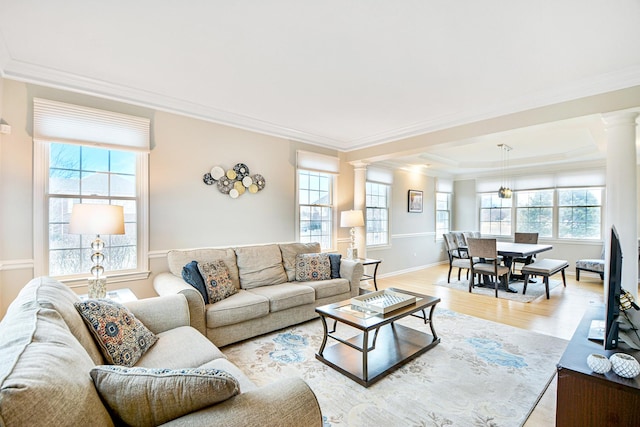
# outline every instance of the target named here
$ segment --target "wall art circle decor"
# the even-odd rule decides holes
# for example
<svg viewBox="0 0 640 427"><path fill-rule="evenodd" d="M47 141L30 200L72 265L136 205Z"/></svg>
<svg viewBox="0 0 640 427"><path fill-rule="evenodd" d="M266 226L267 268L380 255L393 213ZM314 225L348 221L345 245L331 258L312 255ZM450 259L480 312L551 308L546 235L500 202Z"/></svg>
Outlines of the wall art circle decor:
<svg viewBox="0 0 640 427"><path fill-rule="evenodd" d="M244 163L236 163L233 167L227 169L219 165L213 166L210 171L203 175L203 182L207 185L211 185L215 184L219 191L223 194L228 195L232 198L235 199L245 194L255 194L264 189L266 185L266 181L263 175L259 174L250 175L250 168Z"/></svg>
<svg viewBox="0 0 640 427"><path fill-rule="evenodd" d="M246 190L246 189L242 182L238 181L237 180L234 184L234 188L238 193L240 195L244 194Z"/></svg>
<svg viewBox="0 0 640 427"><path fill-rule="evenodd" d="M210 173L212 177L214 180L218 180L225 175L225 172L223 168L219 166L215 166L211 169Z"/></svg>
<svg viewBox="0 0 640 427"><path fill-rule="evenodd" d="M633 356L623 353L616 353L612 355L611 354L610 359L613 371L618 375L625 378L633 378L640 374L640 364Z"/></svg>
<svg viewBox="0 0 640 427"><path fill-rule="evenodd" d="M252 178L254 183L257 185L259 191L260 190L264 189L266 182L263 176L259 174L255 174Z"/></svg>
<svg viewBox="0 0 640 427"><path fill-rule="evenodd" d="M233 187L235 181L224 177L219 180L218 180L217 184L218 190L224 194L229 194L230 191Z"/></svg>
<svg viewBox="0 0 640 427"><path fill-rule="evenodd" d="M203 177L203 182L208 185L212 185L215 181L215 180L211 175L210 173L205 173Z"/></svg>
<svg viewBox="0 0 640 427"><path fill-rule="evenodd" d="M246 164L241 163L237 163L233 168L236 174L236 178L240 181L242 181L245 177L249 175L249 169Z"/></svg>

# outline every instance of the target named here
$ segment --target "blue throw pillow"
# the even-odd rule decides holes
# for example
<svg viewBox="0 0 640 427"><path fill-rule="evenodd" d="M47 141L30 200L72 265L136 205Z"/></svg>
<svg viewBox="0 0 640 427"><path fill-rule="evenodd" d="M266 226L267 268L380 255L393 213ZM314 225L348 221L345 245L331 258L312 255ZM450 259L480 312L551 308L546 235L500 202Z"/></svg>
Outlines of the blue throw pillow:
<svg viewBox="0 0 640 427"><path fill-rule="evenodd" d="M331 272L331 279L340 278L340 270L341 254L335 254L331 253L333 254L328 254L329 256Z"/></svg>
<svg viewBox="0 0 640 427"><path fill-rule="evenodd" d="M203 297L205 304L209 304L208 294L206 286L202 277L199 271L197 261L192 261L184 266L182 272L182 278L188 283L200 292Z"/></svg>

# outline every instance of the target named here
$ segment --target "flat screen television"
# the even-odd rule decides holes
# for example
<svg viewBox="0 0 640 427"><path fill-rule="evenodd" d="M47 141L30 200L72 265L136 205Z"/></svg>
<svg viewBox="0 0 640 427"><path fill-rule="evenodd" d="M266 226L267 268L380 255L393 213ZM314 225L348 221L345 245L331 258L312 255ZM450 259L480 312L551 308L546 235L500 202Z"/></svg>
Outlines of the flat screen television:
<svg viewBox="0 0 640 427"><path fill-rule="evenodd" d="M619 236L614 225L611 229L610 250L610 256L608 270L608 290L605 308L604 343L604 348L608 350L616 348L618 344L618 324L617 319L620 311L619 306L622 284L621 285L622 271L622 258L623 260Z"/></svg>

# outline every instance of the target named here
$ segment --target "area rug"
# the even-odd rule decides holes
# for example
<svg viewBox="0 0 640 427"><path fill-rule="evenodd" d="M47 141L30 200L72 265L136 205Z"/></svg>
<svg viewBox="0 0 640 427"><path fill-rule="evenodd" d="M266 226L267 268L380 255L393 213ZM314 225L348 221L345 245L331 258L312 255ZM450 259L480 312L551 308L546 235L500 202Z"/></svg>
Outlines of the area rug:
<svg viewBox="0 0 640 427"><path fill-rule="evenodd" d="M542 296L546 297L544 285L541 278L535 278L536 283L529 283L527 287L527 292L524 296L522 293L524 283L522 281L512 282L508 285L518 293L512 293L499 289L498 293L498 297L515 301L527 303L533 301ZM450 284L445 280L437 282L436 285L450 288L467 292L469 284L468 280L455 280L453 277ZM477 286L472 289L474 294L489 296L495 298L495 290L493 286L487 287L479 287ZM562 284L561 280L556 280L550 279L549 284L550 294L553 289Z"/></svg>
<svg viewBox="0 0 640 427"><path fill-rule="evenodd" d="M555 374L556 366L566 346L567 341L472 317L444 309L437 309L433 324L442 342L369 387L365 388L315 359L315 352L320 348L322 337L322 325L318 319L223 348L226 356L237 365L259 386L266 386L284 377L300 377L308 383L318 398L324 419L324 427L343 426L361 427L388 426L474 426L481 427L519 426L524 423ZM418 319L411 317L397 322L422 330L429 329ZM354 336L357 331L343 324L338 324L338 332L345 337Z"/></svg>

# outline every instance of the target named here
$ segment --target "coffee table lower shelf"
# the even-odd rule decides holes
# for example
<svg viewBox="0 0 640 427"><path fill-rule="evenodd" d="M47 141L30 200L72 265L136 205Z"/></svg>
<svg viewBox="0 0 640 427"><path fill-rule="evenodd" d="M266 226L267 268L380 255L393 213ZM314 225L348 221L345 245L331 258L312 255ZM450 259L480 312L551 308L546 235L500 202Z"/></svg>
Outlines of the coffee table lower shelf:
<svg viewBox="0 0 640 427"><path fill-rule="evenodd" d="M380 327L374 350L367 351L368 379L363 376L363 352L340 342L326 347L321 354L316 353L316 358L346 376L360 384L367 387L389 374L402 365L431 349L440 342L440 338L435 338L431 335L399 324L391 323ZM359 334L345 341L356 347L362 347L364 334ZM373 334L368 334L370 347L373 341Z"/></svg>

